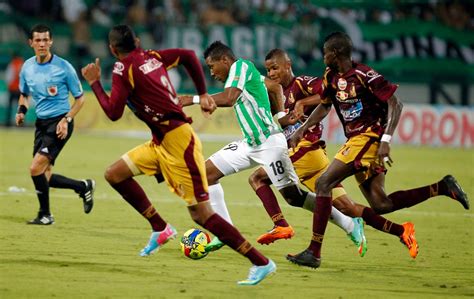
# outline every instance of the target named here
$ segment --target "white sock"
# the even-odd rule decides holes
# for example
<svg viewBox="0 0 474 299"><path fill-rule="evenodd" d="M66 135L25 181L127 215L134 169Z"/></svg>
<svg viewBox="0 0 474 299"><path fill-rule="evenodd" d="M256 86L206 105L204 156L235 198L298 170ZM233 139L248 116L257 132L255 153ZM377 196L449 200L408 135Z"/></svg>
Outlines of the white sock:
<svg viewBox="0 0 474 299"><path fill-rule="evenodd" d="M342 229L348 234L352 232L354 228L354 224L351 217L349 217L345 215L338 210L336 208L332 207L331 214L329 220L329 221L338 226ZM313 192L308 192L307 196L303 205L303 208L309 211L314 212L315 204L316 200L316 196Z"/></svg>
<svg viewBox="0 0 474 299"><path fill-rule="evenodd" d="M304 203L303 205L303 209L305 209L313 213L314 212L316 196L314 193L310 192L308 192Z"/></svg>
<svg viewBox="0 0 474 299"><path fill-rule="evenodd" d="M208 187L210 199L211 206L216 213L232 225L232 221L227 209L226 204L224 198L224 191L220 183L212 185Z"/></svg>
<svg viewBox="0 0 474 299"><path fill-rule="evenodd" d="M331 213L329 221L330 221L338 226L342 229L348 234L352 232L354 228L354 224L352 218L345 215L334 207L332 207Z"/></svg>

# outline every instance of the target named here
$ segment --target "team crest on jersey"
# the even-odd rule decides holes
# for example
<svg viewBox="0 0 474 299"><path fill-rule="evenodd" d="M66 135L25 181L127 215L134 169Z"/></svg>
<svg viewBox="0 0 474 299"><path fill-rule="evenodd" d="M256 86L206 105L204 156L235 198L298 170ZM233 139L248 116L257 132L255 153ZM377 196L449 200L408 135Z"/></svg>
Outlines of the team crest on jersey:
<svg viewBox="0 0 474 299"><path fill-rule="evenodd" d="M58 92L58 89L56 85L50 85L52 86L48 86L47 89L49 95L52 96L56 96Z"/></svg>
<svg viewBox="0 0 474 299"><path fill-rule="evenodd" d="M351 98L355 98L357 96L354 83L352 83L349 94Z"/></svg>
<svg viewBox="0 0 474 299"><path fill-rule="evenodd" d="M348 98L349 94L347 92L343 91L338 91L336 94L336 98L340 101L344 101Z"/></svg>
<svg viewBox="0 0 474 299"><path fill-rule="evenodd" d="M124 64L120 62L116 62L114 65L113 73L114 73L121 76L123 75L123 71L125 67L124 68Z"/></svg>
<svg viewBox="0 0 474 299"><path fill-rule="evenodd" d="M339 90L345 90L347 86L347 81L343 78L339 78L337 84Z"/></svg>

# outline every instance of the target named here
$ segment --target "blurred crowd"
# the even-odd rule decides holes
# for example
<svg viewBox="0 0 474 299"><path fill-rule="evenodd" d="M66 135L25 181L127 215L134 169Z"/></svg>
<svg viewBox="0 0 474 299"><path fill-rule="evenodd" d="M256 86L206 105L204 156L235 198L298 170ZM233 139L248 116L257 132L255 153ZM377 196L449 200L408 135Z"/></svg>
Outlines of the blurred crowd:
<svg viewBox="0 0 474 299"><path fill-rule="evenodd" d="M311 60L311 51L317 46L321 24L319 20L331 14L338 14L345 18L358 22L378 23L385 24L396 21L413 18L441 23L458 30L472 31L474 27L474 2L457 0L445 1L408 1L398 0L364 1L355 3L351 1L271 0L231 0L227 1L217 0L10 0L0 6L0 10L6 13L22 14L26 16L34 16L45 20L65 22L71 26L74 46L78 55L88 55L91 36L91 23L110 28L113 24L124 23L140 27L150 33L155 45L160 46L164 40L167 26L174 25L208 26L213 24L251 26L258 24L275 24L292 30L297 40L302 41L296 48L297 53L303 61Z"/></svg>

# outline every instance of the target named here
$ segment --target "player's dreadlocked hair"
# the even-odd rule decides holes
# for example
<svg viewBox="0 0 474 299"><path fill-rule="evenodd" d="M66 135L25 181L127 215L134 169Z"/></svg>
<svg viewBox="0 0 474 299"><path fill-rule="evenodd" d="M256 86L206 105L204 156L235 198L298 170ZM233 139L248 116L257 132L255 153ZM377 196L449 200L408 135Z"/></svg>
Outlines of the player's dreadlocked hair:
<svg viewBox="0 0 474 299"><path fill-rule="evenodd" d="M227 56L232 59L235 60L236 58L232 50L227 46L220 41L214 41L204 52L204 57L206 60L209 56L212 60L215 60L219 59L223 56Z"/></svg>
<svg viewBox="0 0 474 299"><path fill-rule="evenodd" d="M275 58L282 58L288 61L290 61L290 59L288 53L284 50L279 48L275 48L271 50L266 54L265 60L269 60Z"/></svg>
<svg viewBox="0 0 474 299"><path fill-rule="evenodd" d="M117 25L112 28L109 33L109 43L121 53L128 53L134 50L136 46L135 42L136 36L134 32L130 26L126 25Z"/></svg>
<svg viewBox="0 0 474 299"><path fill-rule="evenodd" d="M325 38L325 43L329 49L334 49L340 55L349 58L351 57L352 47L352 42L350 38L346 33L340 32L334 32L330 34Z"/></svg>
<svg viewBox="0 0 474 299"><path fill-rule="evenodd" d="M52 39L53 35L51 29L47 25L43 24L37 24L32 27L29 33L29 39L33 39L33 33L35 32L40 33L49 32L49 38Z"/></svg>

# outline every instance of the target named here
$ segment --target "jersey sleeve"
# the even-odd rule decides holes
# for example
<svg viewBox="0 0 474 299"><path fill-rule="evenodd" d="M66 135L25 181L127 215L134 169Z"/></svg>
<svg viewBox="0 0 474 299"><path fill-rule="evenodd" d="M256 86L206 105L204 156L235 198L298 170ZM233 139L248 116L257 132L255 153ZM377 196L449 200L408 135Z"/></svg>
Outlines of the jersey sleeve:
<svg viewBox="0 0 474 299"><path fill-rule="evenodd" d="M83 95L83 91L81 83L79 79L75 70L69 62L65 61L66 82L69 90L73 96L73 97L77 99Z"/></svg>
<svg viewBox="0 0 474 299"><path fill-rule="evenodd" d="M115 62L112 78L112 89L110 98L104 90L100 82L101 81L96 81L91 87L99 102L99 103L106 114L111 120L117 120L122 116L127 100L130 95L132 91L132 87L130 83L125 76L131 66L126 70L124 64L120 62Z"/></svg>
<svg viewBox="0 0 474 299"><path fill-rule="evenodd" d="M25 77L25 65L22 66L19 77L19 85L20 93L24 96L29 96L30 94L30 93Z"/></svg>
<svg viewBox="0 0 474 299"><path fill-rule="evenodd" d="M330 96L330 89L331 87L329 81L329 75L330 71L329 68L327 68L323 76L321 87L321 94L320 92L321 98L321 103L327 105L332 103Z"/></svg>
<svg viewBox="0 0 474 299"><path fill-rule="evenodd" d="M378 73L371 68L366 74L366 85L372 94L382 101L386 102L395 92L398 86L389 82L389 81L384 78L384 76Z"/></svg>
<svg viewBox="0 0 474 299"><path fill-rule="evenodd" d="M241 60L237 60L237 61L233 63L229 71L229 75L225 83L224 89L225 88L233 87L237 88L242 91L244 90L244 86L247 80L247 77L246 79L248 68L249 66Z"/></svg>
<svg viewBox="0 0 474 299"><path fill-rule="evenodd" d="M315 95L317 94L321 96L323 88L322 87L322 83L321 79L317 77L307 76L302 76L304 77L299 77L296 81L304 95L307 96Z"/></svg>
<svg viewBox="0 0 474 299"><path fill-rule="evenodd" d="M178 48L173 49L168 49L157 51L150 51L151 54L157 55L158 59L163 62L163 63L168 70L177 66L178 65L183 65L194 83L197 91L199 95L207 93L206 83L205 78L204 72L201 64L193 50Z"/></svg>

